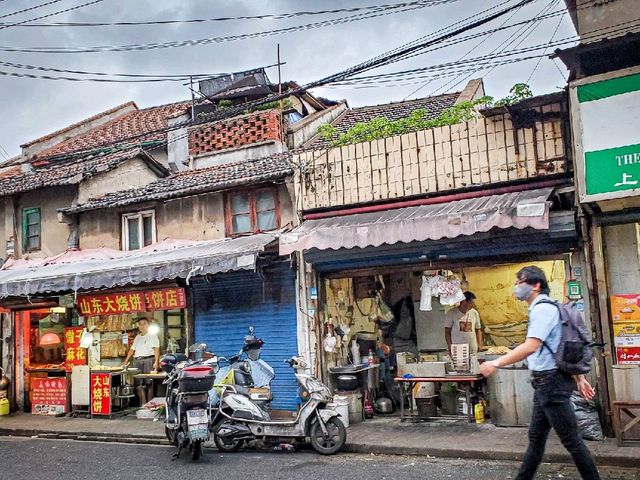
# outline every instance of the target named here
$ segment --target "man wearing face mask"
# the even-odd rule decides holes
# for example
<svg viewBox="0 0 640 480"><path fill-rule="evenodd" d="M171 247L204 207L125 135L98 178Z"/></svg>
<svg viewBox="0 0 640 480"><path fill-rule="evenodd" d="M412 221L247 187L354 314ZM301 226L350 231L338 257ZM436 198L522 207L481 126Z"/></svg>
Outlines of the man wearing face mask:
<svg viewBox="0 0 640 480"><path fill-rule="evenodd" d="M572 376L559 371L553 354L559 347L561 331L559 310L554 304L540 302L549 301L549 286L544 272L539 267L529 266L518 271L514 289L515 297L529 304L529 317L527 335L525 342L506 355L496 360L483 363L479 369L486 378L495 373L498 368L507 366L526 359L532 376L532 384L535 390L532 417L529 429L529 444L516 480L532 480L542 460L548 435L552 426L565 448L569 451L583 479L599 480L600 476L593 460L579 433L574 412L570 402L571 393L576 387L583 396L589 400L595 395L595 391L583 375Z"/></svg>

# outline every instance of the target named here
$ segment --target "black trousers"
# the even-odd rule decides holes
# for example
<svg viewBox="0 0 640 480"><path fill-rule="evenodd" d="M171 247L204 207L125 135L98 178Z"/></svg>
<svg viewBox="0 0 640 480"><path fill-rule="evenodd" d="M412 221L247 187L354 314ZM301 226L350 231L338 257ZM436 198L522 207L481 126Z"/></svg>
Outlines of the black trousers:
<svg viewBox="0 0 640 480"><path fill-rule="evenodd" d="M586 480L600 480L599 473L589 451L579 433L574 412L570 402L570 397L575 387L575 383L572 377L556 371L552 371L541 375L532 377L532 383L535 390L531 423L528 431L529 443L521 468L515 480L526 480L533 479L539 466L542 461L549 432L552 427L559 437L563 445L571 455L582 478Z"/></svg>

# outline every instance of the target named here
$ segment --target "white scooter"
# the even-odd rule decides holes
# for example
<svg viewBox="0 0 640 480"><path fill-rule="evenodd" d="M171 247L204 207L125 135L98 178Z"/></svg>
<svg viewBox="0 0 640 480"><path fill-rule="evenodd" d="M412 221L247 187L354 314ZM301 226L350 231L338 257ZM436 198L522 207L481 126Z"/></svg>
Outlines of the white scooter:
<svg viewBox="0 0 640 480"><path fill-rule="evenodd" d="M346 429L337 412L326 407L332 400L332 395L328 387L311 375L304 372L310 367L302 357L295 356L286 361L294 370L299 384L303 391L303 397L309 397L300 409L295 419L289 421L271 420L268 413L259 408L252 400L243 395L237 393L233 385L218 385L221 390L220 404L211 425L216 445L220 451L227 452L237 451L248 440L260 439L268 443L296 440L304 440L309 436L312 447L321 454L330 455L339 451L346 442Z"/></svg>

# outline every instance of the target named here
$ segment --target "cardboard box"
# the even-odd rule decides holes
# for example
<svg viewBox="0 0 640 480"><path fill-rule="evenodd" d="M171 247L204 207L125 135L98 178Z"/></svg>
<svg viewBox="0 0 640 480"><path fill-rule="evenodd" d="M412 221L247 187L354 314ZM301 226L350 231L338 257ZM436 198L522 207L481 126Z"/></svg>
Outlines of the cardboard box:
<svg viewBox="0 0 640 480"><path fill-rule="evenodd" d="M420 361L423 362L437 362L439 359L437 354L420 354Z"/></svg>
<svg viewBox="0 0 640 480"><path fill-rule="evenodd" d="M613 322L619 322L640 321L640 294L633 294L629 295L615 295L610 297L611 313Z"/></svg>

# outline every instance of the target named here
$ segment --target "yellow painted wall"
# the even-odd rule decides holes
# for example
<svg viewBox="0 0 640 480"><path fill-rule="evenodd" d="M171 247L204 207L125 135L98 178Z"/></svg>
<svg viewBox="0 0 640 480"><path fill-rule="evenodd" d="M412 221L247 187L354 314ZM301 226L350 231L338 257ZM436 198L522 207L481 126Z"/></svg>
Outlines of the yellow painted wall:
<svg viewBox="0 0 640 480"><path fill-rule="evenodd" d="M516 277L516 273L522 268L533 263L528 263L499 265L491 267L465 269L464 273L469 284L469 289L477 296L476 303L485 332L494 343L507 346L523 341L526 332L527 312L527 304L516 299L513 295L513 287ZM566 279L565 274L565 265L563 261L545 261L534 263L544 271L547 277L551 291L551 298L560 301L564 301Z"/></svg>

